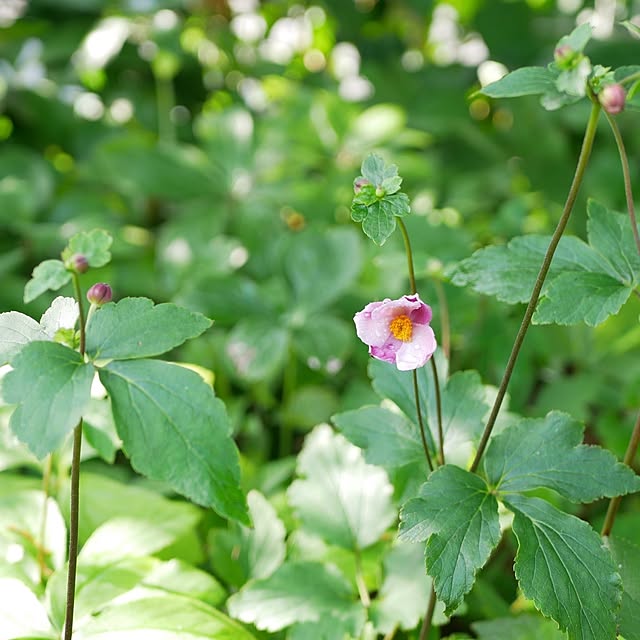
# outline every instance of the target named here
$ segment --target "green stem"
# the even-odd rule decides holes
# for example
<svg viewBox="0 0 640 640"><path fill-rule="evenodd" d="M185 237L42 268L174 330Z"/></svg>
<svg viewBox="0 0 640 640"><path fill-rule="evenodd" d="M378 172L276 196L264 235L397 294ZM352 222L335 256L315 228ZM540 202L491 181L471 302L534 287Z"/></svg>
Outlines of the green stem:
<svg viewBox="0 0 640 640"><path fill-rule="evenodd" d="M635 424L629 444L624 457L624 462L627 466L631 466L640 445L640 412ZM620 495L610 500L608 509L602 529L601 534L604 538L610 535L622 498Z"/></svg>
<svg viewBox="0 0 640 640"><path fill-rule="evenodd" d="M408 266L408 272L411 292L415 294L417 291L414 267L412 250L410 240L406 226L401 217L397 221L403 237Z"/></svg>
<svg viewBox="0 0 640 640"><path fill-rule="evenodd" d="M450 325L448 305L444 288L441 282L437 278L434 282L435 288L440 310L441 326L441 334L442 348L448 361L450 358Z"/></svg>
<svg viewBox="0 0 640 640"><path fill-rule="evenodd" d="M355 547L355 578L361 603L365 608L369 608L371 604L370 596L366 586L362 569L361 553L359 548Z"/></svg>
<svg viewBox="0 0 640 640"><path fill-rule="evenodd" d="M71 640L73 631L73 622L75 599L75 591L77 567L79 518L79 480L83 422L81 418L73 433L73 444L71 470L69 542L68 559L68 568L64 635L64 640ZM73 272L72 277L75 296L79 307L80 353L84 358L86 342L85 319L81 289L78 275Z"/></svg>
<svg viewBox="0 0 640 640"><path fill-rule="evenodd" d="M533 315L556 249L566 227L582 182L594 142L600 110L600 105L594 100L591 110L574 176L561 217L552 237L537 278L519 330L515 339L509 359L490 415L481 438L476 455L470 467L471 473L476 471L489 440L510 381L521 348L526 334L530 326Z"/></svg>
<svg viewBox="0 0 640 640"><path fill-rule="evenodd" d="M605 112L605 115L610 126L617 145L621 162L623 175L626 202L634 238L639 255L640 253L640 239L634 205L630 174L629 163L624 144L618 125L614 117Z"/></svg>
<svg viewBox="0 0 640 640"><path fill-rule="evenodd" d="M444 436L443 432L442 409L441 396L439 391L440 389L437 367L433 356L430 360L434 380L434 384L436 391L436 404L438 428L439 446L439 458L438 462L441 466L445 463L444 448Z"/></svg>
<svg viewBox="0 0 640 640"><path fill-rule="evenodd" d="M433 617L437 600L436 596L435 589L432 585L428 603L427 611L424 618L422 626L420 631L419 640L427 640L431 627Z"/></svg>
<svg viewBox="0 0 640 640"><path fill-rule="evenodd" d="M422 444L425 455L430 471L434 470L433 464L426 439L425 432L425 428L420 405L417 372L416 368L412 372L414 395L416 406L416 412Z"/></svg>
<svg viewBox="0 0 640 640"><path fill-rule="evenodd" d="M637 80L640 80L640 72L636 72L620 80L619 83L623 85L626 84L633 82Z"/></svg>

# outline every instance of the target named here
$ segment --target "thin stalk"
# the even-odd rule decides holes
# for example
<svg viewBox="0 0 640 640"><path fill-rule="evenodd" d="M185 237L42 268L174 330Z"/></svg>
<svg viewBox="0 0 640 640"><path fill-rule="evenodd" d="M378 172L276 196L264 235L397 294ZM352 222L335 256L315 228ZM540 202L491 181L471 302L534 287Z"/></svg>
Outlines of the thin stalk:
<svg viewBox="0 0 640 640"><path fill-rule="evenodd" d="M393 640L396 634L398 629L398 625L397 624L384 636L383 640Z"/></svg>
<svg viewBox="0 0 640 640"><path fill-rule="evenodd" d="M37 561L40 573L40 580L43 584L48 573L48 569L46 563L46 530L48 515L48 501L50 494L50 482L52 471L52 456L48 454L45 464L43 476L43 486L44 500L42 512L42 517L37 548Z"/></svg>
<svg viewBox="0 0 640 640"><path fill-rule="evenodd" d="M175 95L172 80L156 74L156 100L158 133L158 141L165 143L171 143L176 141L175 129L171 117L171 111L175 105Z"/></svg>
<svg viewBox="0 0 640 640"><path fill-rule="evenodd" d="M634 205L630 174L629 163L624 144L620 131L615 118L605 112L606 117L611 129L617 145L621 162L623 175L626 202L634 238L639 255L640 253L640 239Z"/></svg>
<svg viewBox="0 0 640 640"><path fill-rule="evenodd" d="M428 638L431 627L436 604L437 600L436 596L435 589L432 585L428 603L427 611L424 618L422 626L420 631L419 640L425 640Z"/></svg>
<svg viewBox="0 0 640 640"><path fill-rule="evenodd" d="M636 80L640 80L640 72L636 72L624 78L619 81L619 84L625 84L636 81Z"/></svg>
<svg viewBox="0 0 640 640"><path fill-rule="evenodd" d="M471 473L476 471L489 440L510 381L521 348L526 334L531 324L531 320L533 315L556 249L566 227L582 182L594 142L600 110L600 105L594 101L592 106L574 176L561 217L555 230L545 255L520 327L515 339L509 359L490 415L481 438L477 452L470 468Z"/></svg>
<svg viewBox="0 0 640 640"><path fill-rule="evenodd" d="M64 640L71 640L72 636L75 599L75 590L77 569L79 516L79 480L83 422L81 418L73 433L73 444L71 470L69 539L67 589L66 598ZM75 296L79 307L80 353L84 358L86 342L85 319L81 290L78 276L75 272L72 277Z"/></svg>
<svg viewBox="0 0 640 640"><path fill-rule="evenodd" d="M629 444L624 457L624 464L631 466L640 445L640 412L635 424ZM601 532L601 536L606 537L610 535L622 498L620 495L610 500L608 509Z"/></svg>
<svg viewBox="0 0 640 640"><path fill-rule="evenodd" d="M441 326L441 334L442 348L448 361L450 358L450 325L448 305L443 285L439 280L435 280L434 283L435 288L440 310Z"/></svg>
<svg viewBox="0 0 640 640"><path fill-rule="evenodd" d="M429 468L432 472L434 467L426 440L425 430L420 403L417 372L414 368L412 372L413 376L413 385L417 416L420 432L423 447ZM415 294L417 290L412 250L409 235L403 220L399 217L398 224L403 237L407 259L409 280L411 292ZM438 421L438 433L442 436L441 395L438 377L435 364L431 357L431 363L434 374L434 383L436 398Z"/></svg>
<svg viewBox="0 0 640 640"><path fill-rule="evenodd" d="M444 450L444 439L442 417L442 409L441 396L439 391L440 387L437 369L434 358L430 358L430 362L434 379L434 384L436 391L436 406L438 427L439 449L439 458L438 462L441 466L445 463Z"/></svg>
<svg viewBox="0 0 640 640"><path fill-rule="evenodd" d="M360 549L356 547L355 552L355 578L361 603L365 608L369 608L371 604L370 596L364 580L364 577L362 569L362 565Z"/></svg>

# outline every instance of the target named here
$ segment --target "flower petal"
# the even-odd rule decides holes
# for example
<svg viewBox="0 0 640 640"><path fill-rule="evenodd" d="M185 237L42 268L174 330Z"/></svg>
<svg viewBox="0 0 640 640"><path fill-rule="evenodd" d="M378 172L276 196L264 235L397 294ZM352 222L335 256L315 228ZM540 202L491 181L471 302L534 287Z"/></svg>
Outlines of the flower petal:
<svg viewBox="0 0 640 640"><path fill-rule="evenodd" d="M385 361L394 364L396 363L396 355L403 343L392 337L383 346L370 346L369 351L370 355L377 359Z"/></svg>
<svg viewBox="0 0 640 640"><path fill-rule="evenodd" d="M374 316L375 312L389 302L389 298L383 301L374 302L367 304L363 310L355 314L354 318L354 322L356 326L356 332L359 338L366 344L372 346L382 346L386 341L390 334L388 322L385 322Z"/></svg>
<svg viewBox="0 0 640 640"><path fill-rule="evenodd" d="M402 343L396 354L396 365L398 369L403 371L416 369L422 367L436 350L437 344L434 333L430 326L421 324L415 324L413 330L412 340L408 342Z"/></svg>

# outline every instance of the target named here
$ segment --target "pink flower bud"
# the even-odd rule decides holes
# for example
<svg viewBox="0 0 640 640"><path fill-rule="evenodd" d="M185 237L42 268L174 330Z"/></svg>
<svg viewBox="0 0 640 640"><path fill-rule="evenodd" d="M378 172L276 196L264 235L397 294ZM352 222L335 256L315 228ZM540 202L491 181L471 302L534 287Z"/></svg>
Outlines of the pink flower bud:
<svg viewBox="0 0 640 640"><path fill-rule="evenodd" d="M626 95L623 87L618 83L606 85L598 95L599 102L607 113L611 115L619 114L624 108Z"/></svg>
<svg viewBox="0 0 640 640"><path fill-rule="evenodd" d="M96 283L87 291L87 298L92 305L100 306L111 301L112 299L112 289L107 283Z"/></svg>
<svg viewBox="0 0 640 640"><path fill-rule="evenodd" d="M89 264L87 258L82 254L74 254L69 261L68 267L77 273L82 274L86 272L89 268Z"/></svg>
<svg viewBox="0 0 640 640"><path fill-rule="evenodd" d="M354 193L356 194L360 193L360 192L364 186L369 185L370 183L367 179L361 176L354 180Z"/></svg>

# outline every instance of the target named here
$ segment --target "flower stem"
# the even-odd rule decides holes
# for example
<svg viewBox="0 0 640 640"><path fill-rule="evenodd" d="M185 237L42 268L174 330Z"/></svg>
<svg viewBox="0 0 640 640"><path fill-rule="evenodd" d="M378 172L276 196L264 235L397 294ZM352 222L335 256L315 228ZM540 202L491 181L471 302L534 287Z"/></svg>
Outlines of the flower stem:
<svg viewBox="0 0 640 640"><path fill-rule="evenodd" d="M562 214L552 237L545 255L520 327L515 339L495 401L480 441L476 455L470 467L471 473L476 471L489 440L510 381L518 356L531 322L540 294L551 264L556 249L566 227L587 167L597 129L598 118L600 113L600 105L594 100L592 106L574 176Z"/></svg>
<svg viewBox="0 0 640 640"><path fill-rule="evenodd" d="M418 383L417 370L413 369L412 372L414 395L416 406L416 411L422 444L425 455L430 471L434 471L434 467L427 443L425 433L425 428L420 405Z"/></svg>
<svg viewBox="0 0 640 640"><path fill-rule="evenodd" d="M448 361L450 357L450 325L448 305L443 285L439 280L435 279L434 284L439 305L441 321L441 334L442 348Z"/></svg>
<svg viewBox="0 0 640 640"><path fill-rule="evenodd" d="M431 627L436 604L437 600L434 586L432 585L428 603L427 611L423 620L423 623L420 631L419 640L427 640Z"/></svg>
<svg viewBox="0 0 640 640"><path fill-rule="evenodd" d="M50 483L52 471L52 456L48 454L45 464L43 476L43 489L44 499L42 513L42 517L37 548L37 561L40 573L40 580L43 585L49 572L46 562L46 534L48 514L48 501L50 494Z"/></svg>
<svg viewBox="0 0 640 640"><path fill-rule="evenodd" d="M411 293L417 293L415 274L414 267L412 250L410 240L406 226L401 217L397 221L403 237L408 266L408 271Z"/></svg>
<svg viewBox="0 0 640 640"><path fill-rule="evenodd" d="M438 428L439 446L439 458L438 462L441 466L445 463L444 450L444 439L442 419L442 409L441 396L439 391L440 387L437 369L433 356L430 360L434 380L434 384L436 391L436 404Z"/></svg>
<svg viewBox="0 0 640 640"><path fill-rule="evenodd" d="M640 445L640 414L639 412L632 434L629 444L624 457L624 464L631 466ZM620 495L611 499L601 532L601 536L606 537L610 535L622 498Z"/></svg>
<svg viewBox="0 0 640 640"><path fill-rule="evenodd" d="M636 246L640 255L640 235L638 231L637 219L635 213L628 158L620 131L615 118L609 114L605 112L605 115L610 126L617 145L621 162L624 182L625 196L630 220Z"/></svg>
<svg viewBox="0 0 640 640"><path fill-rule="evenodd" d="M75 591L77 567L79 516L79 480L83 422L81 418L73 433L73 445L71 469L69 541L68 560L68 568L64 635L64 640L71 640L72 636L75 599ZM80 354L84 357L86 344L85 319L81 290L78 275L73 273L73 281L74 293L79 306Z"/></svg>

